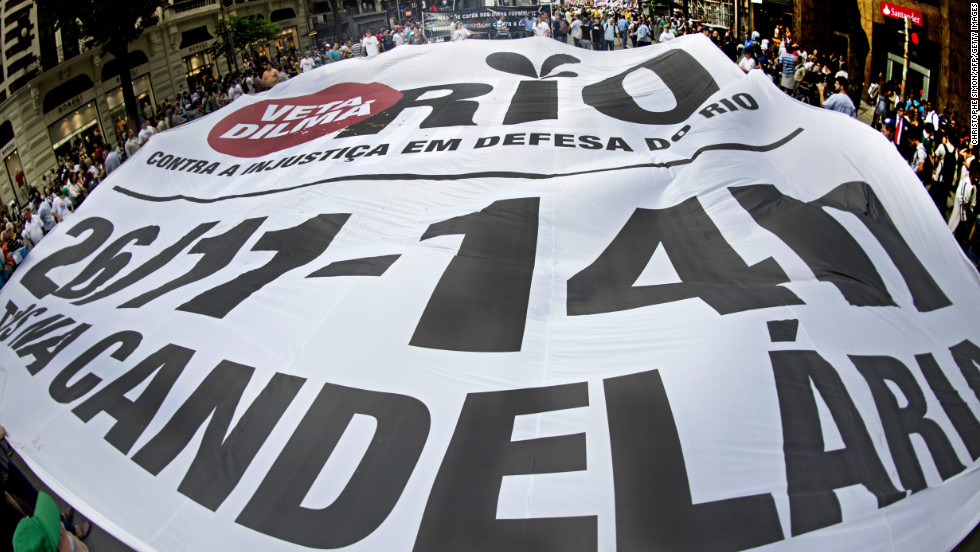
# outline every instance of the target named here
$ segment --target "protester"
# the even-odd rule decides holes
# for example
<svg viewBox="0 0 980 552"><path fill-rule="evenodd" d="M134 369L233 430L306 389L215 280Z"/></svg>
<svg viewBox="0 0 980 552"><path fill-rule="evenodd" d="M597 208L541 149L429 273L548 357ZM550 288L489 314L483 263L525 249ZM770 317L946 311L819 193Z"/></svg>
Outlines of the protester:
<svg viewBox="0 0 980 552"><path fill-rule="evenodd" d="M368 58L376 56L380 53L380 44L378 39L373 35L371 30L366 30L365 36L362 40L362 48Z"/></svg>
<svg viewBox="0 0 980 552"><path fill-rule="evenodd" d="M822 82L817 84L820 95L821 105L826 109L836 111L842 113L856 119L857 111L850 97L846 95L847 85L847 80L843 77L837 77L834 81L834 87L835 93L825 99L825 92L826 84Z"/></svg>

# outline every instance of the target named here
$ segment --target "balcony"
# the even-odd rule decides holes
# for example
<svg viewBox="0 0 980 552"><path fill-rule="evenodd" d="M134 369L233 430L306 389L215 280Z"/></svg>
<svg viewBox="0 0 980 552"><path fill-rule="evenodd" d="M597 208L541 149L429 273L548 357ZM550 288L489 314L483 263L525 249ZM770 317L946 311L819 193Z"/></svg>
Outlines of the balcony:
<svg viewBox="0 0 980 552"><path fill-rule="evenodd" d="M179 1L168 7L176 14L180 14L218 4L218 0L190 0L186 1Z"/></svg>

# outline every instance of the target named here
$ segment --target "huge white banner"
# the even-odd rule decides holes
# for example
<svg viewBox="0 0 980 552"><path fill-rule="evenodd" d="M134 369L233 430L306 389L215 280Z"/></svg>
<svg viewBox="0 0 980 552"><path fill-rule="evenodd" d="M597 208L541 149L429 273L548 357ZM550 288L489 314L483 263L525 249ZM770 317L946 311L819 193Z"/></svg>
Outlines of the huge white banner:
<svg viewBox="0 0 980 552"><path fill-rule="evenodd" d="M102 526L139 550L620 551L679 550L949 550L980 521L980 281L911 171L884 137L857 121L793 101L755 71L747 77L702 36L612 53L585 51L544 39L400 47L379 57L326 66L153 138L30 254L0 295L0 418L14 446L51 487Z"/></svg>

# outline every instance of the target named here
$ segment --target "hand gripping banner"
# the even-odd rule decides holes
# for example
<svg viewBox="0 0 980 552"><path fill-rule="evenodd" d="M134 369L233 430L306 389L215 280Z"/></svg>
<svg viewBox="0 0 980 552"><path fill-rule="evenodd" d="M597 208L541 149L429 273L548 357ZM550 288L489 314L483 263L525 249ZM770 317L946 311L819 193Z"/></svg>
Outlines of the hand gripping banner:
<svg viewBox="0 0 980 552"><path fill-rule="evenodd" d="M793 101L755 71L746 76L701 36L615 53L586 51L543 39L400 47L379 57L328 65L152 138L30 253L0 294L0 418L14 447L51 487L99 524L139 550L560 551L949 550L980 521L980 281L912 172L881 134L849 118Z"/></svg>

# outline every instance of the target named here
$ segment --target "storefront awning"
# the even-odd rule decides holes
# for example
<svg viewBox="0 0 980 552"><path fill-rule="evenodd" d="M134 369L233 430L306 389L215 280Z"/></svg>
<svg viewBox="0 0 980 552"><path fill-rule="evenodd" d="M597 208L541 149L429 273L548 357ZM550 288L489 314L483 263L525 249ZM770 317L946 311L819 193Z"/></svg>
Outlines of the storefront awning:
<svg viewBox="0 0 980 552"><path fill-rule="evenodd" d="M45 95L43 102L43 112L47 113L53 110L70 99L94 87L91 78L83 74L75 77L54 88Z"/></svg>
<svg viewBox="0 0 980 552"><path fill-rule="evenodd" d="M105 63L102 68L101 77L103 83L115 77L120 75L120 64L118 59L114 58ZM127 58L129 69L148 63L148 59L145 53L140 50L135 50L128 53Z"/></svg>
<svg viewBox="0 0 980 552"><path fill-rule="evenodd" d="M181 32L181 39L180 48L186 48L213 39L213 37L205 25Z"/></svg>
<svg viewBox="0 0 980 552"><path fill-rule="evenodd" d="M283 8L281 9L273 10L270 15L270 21L275 22L293 18L297 16L295 12L292 8Z"/></svg>

